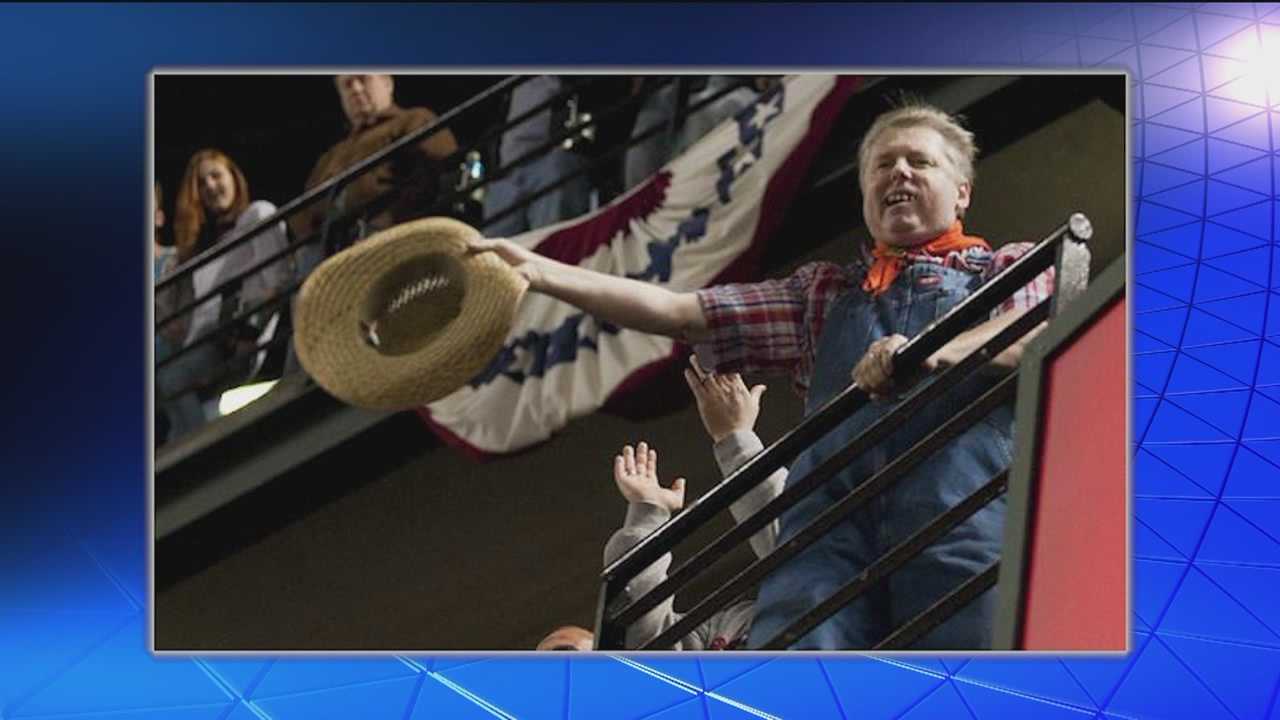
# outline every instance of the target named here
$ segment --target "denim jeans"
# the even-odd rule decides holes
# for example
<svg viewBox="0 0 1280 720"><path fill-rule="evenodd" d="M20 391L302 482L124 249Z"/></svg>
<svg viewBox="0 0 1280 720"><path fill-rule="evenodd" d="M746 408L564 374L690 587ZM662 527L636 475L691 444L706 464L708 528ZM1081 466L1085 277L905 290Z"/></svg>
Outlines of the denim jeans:
<svg viewBox="0 0 1280 720"><path fill-rule="evenodd" d="M624 160L624 189L628 190L644 182L669 161L678 156L725 120L736 115L756 100L757 94L749 88L742 87L727 94L685 117L683 124L674 137L664 129L627 149ZM647 99L637 113L631 137L642 134L653 127L667 124L674 118L678 99L676 83L671 82L656 90ZM687 102L691 106L725 89L737 80L724 76L710 76L706 88L690 94Z"/></svg>
<svg viewBox="0 0 1280 720"><path fill-rule="evenodd" d="M157 411L165 414L170 423L167 441L173 441L202 427L208 419L197 394L202 383L213 377L223 366L224 361L213 343L205 343L158 369L155 374L155 390ZM160 362L173 352L163 340L158 338L155 361Z"/></svg>
<svg viewBox="0 0 1280 720"><path fill-rule="evenodd" d="M850 582L872 562L1008 466L1012 455L1012 407L1004 404L912 470L895 485L854 512L807 549L776 570L761 585L750 642L757 649L800 616ZM1005 500L1001 496L928 549L793 644L792 649L867 649L1000 556ZM818 341L817 359L805 410L809 415L851 384L851 370L873 341L896 332L912 338L970 294L981 280L978 275L923 262L905 268L890 289L875 298L855 287L835 302ZM786 542L824 511L989 387L990 379L973 378L944 398L935 400L781 517L780 544ZM993 588L920 640L912 649L980 649L989 647L996 597ZM863 431L892 406L886 402L871 402L799 456L791 468L788 483L797 481Z"/></svg>
<svg viewBox="0 0 1280 720"><path fill-rule="evenodd" d="M556 149L547 154L515 169L511 174L496 181L488 187L484 200L484 216L486 220L566 176L586 166L586 159L572 152ZM484 227L484 234L489 237L508 237L549 225L584 214L590 210L590 178L584 173L506 217Z"/></svg>

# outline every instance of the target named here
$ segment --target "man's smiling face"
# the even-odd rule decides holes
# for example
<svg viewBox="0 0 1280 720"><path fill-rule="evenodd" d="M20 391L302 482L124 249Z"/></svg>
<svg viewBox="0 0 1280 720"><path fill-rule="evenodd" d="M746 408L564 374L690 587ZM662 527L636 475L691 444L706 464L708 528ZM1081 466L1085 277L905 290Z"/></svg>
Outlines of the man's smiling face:
<svg viewBox="0 0 1280 720"><path fill-rule="evenodd" d="M874 141L867 154L866 165L861 170L864 219L873 239L897 247L910 247L930 241L947 230L969 205L971 185L963 177L953 161L946 141L940 133L926 125L886 128Z"/></svg>

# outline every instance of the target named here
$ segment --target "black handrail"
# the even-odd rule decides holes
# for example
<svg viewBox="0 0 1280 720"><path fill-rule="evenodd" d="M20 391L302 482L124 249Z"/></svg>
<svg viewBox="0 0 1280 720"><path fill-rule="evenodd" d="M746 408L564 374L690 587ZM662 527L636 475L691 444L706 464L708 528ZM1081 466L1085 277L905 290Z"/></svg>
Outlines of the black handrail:
<svg viewBox="0 0 1280 720"><path fill-rule="evenodd" d="M200 379L182 386L178 389L156 397L156 402L171 401L185 394L209 387L213 387L237 377L242 369L240 366L225 362L222 369L215 375L208 379ZM279 334L262 343L255 343L254 348L247 353L254 354L258 352L272 350L284 344L288 339L287 335Z"/></svg>
<svg viewBox="0 0 1280 720"><path fill-rule="evenodd" d="M157 370L170 364L183 355L217 338L221 332L248 319L270 304L287 302L304 282L306 278L297 278L271 295L272 296L245 310L240 310L232 316L221 321L201 335L193 339L156 364ZM251 266L250 272L269 264L278 258L294 251L311 240L296 241ZM203 296L199 304L211 300L213 295Z"/></svg>
<svg viewBox="0 0 1280 720"><path fill-rule="evenodd" d="M600 78L592 78L578 84L564 83L560 91L514 118L507 119L482 133L472 144L472 149L484 146L489 143L499 139L508 130L522 124L534 116L549 109L563 101L579 93L584 89L599 82ZM468 188L468 192L484 184L478 183ZM504 162L502 167L506 167L513 163Z"/></svg>
<svg viewBox="0 0 1280 720"><path fill-rule="evenodd" d="M327 190L335 191L378 163L369 161L392 153L399 148L444 129L445 121L452 121L457 115L499 92L509 90L537 76L513 76L494 85L438 118L436 122L413 131L386 148L331 179L308 190L244 233L210 248L167 275L154 287L158 291L177 281L179 277L190 272L258 235L275 222L280 222L312 202ZM438 205L452 202L509 173L512 167L531 161L590 123L559 135L556 140L519 157L515 162L507 163L480 182L470 186L464 191L453 191L436 201ZM580 91L581 87L570 87L483 135L472 147L478 147L537 113L544 111L567 96ZM210 291L207 295L180 308L165 318L156 321L157 328L164 327L206 299L248 276L274 258L283 256L285 252L281 251L249 269L241 271ZM319 241L325 233L317 233L289 245L290 250Z"/></svg>
<svg viewBox="0 0 1280 720"><path fill-rule="evenodd" d="M607 581L632 577L673 548L677 541L673 536L684 537L696 526L703 524L748 492L753 487L866 403L869 399L863 390L851 385L720 484L715 487L665 525L660 532L652 534L605 569L601 577ZM1070 233L1068 225L1063 224L1012 264L897 351L894 358L895 372L914 369L955 335L977 321L1017 289L1029 282L1052 263L1055 245ZM741 479L749 476L754 482Z"/></svg>
<svg viewBox="0 0 1280 720"><path fill-rule="evenodd" d="M866 393L856 386L849 387L701 498L604 569L596 616L597 648L621 647L627 625L664 600L744 538L748 538L826 480L886 432L874 425L849 444L844 451L815 468L808 477L796 481L774 501L702 550L655 587L623 609L613 607L627 582L704 524L869 401ZM1078 213L978 290L901 347L893 357L895 373L915 373L926 358L959 333L980 320L997 305L1051 265L1063 241L1084 243L1091 231ZM908 395L897 408L915 408L959 377L993 357L1045 317L1051 304L1044 301L953 368ZM760 566L770 567L782 548L750 567L754 580L743 580L743 574L713 593L665 633L649 642L645 647L667 647L746 589L746 585L763 577ZM909 409L883 417L904 418ZM870 480L854 492L872 484Z"/></svg>
<svg viewBox="0 0 1280 720"><path fill-rule="evenodd" d="M514 203L485 221L482 228L519 210L581 175L590 172L619 153L664 129L661 124L656 124L578 170L565 175L555 183ZM228 287L306 245L317 241L320 236L315 235L304 240L295 240L279 250L264 257L225 281L198 300L192 301L157 323L157 329L164 327ZM172 353L156 365L157 369L172 363L185 354L215 339L220 332L256 314L263 304L239 312ZM524 163L556 146L565 138L598 121L623 104L639 101L631 98L606 110L603 116L573 130L560 133L557 138L519 157L514 164ZM733 84L694 104L687 112L693 113L743 85ZM290 296L301 286L303 280L298 280L276 294ZM463 193L455 193L439 202L449 202L465 195L484 183L479 183ZM238 244L248 239L252 233L248 233L218 246L220 247ZM485 183L502 176L511 166L504 166L504 170L495 177L486 177Z"/></svg>
<svg viewBox="0 0 1280 720"><path fill-rule="evenodd" d="M531 76L512 76L498 82L441 115L433 122L406 134L389 145L354 164L339 174L305 191L238 237L210 248L189 260L156 285L157 290L167 287L230 249L259 234L303 207L309 205L334 188L344 185L378 165L398 151L446 128L448 124L465 112L496 94L528 80ZM226 286L220 286L210 292L221 292Z"/></svg>
<svg viewBox="0 0 1280 720"><path fill-rule="evenodd" d="M996 560L980 573L971 577L874 646L872 650L896 650L908 648L927 633L953 615L981 594L995 585L998 581L1000 561Z"/></svg>
<svg viewBox="0 0 1280 720"><path fill-rule="evenodd" d="M485 176L483 180L469 186L464 190L456 190L439 200L439 204L445 205L463 198L478 189L504 178L516 168L529 163L543 156L561 145L563 141L579 134L585 129L596 126L600 122L630 109L650 96L646 94L627 97L615 103L597 114L593 113L591 120L555 132L545 141L513 159L509 160L504 159L501 166ZM511 122L499 131L504 131L517 123ZM526 205L529 201L521 201L511 207ZM556 97L564 96L563 92Z"/></svg>
<svg viewBox="0 0 1280 720"><path fill-rule="evenodd" d="M503 178L519 166L535 160L556 147L564 140L627 108L646 99L649 95L637 95L618 102L588 122L557 132L552 138L492 172L481 181L462 190L455 190L436 200L436 206L445 206L465 197L479 188ZM309 191L241 235L216 245L169 274L155 286L157 292L177 281L179 276L193 271L203 264L260 234L274 222L279 222L314 200ZM226 290L272 262L302 247L319 241L325 233L316 233L304 239L292 241L287 246L229 277L200 298L192 300L156 322L157 330L167 326L213 296ZM512 204L493 217L485 220L484 227L523 208L582 174L593 170L616 153L611 152L579 171L567 175L555 184ZM490 132L503 132L557 102L565 96L581 89L569 88ZM463 106L459 106L436 122L404 137L413 137L438 130L446 118L451 119ZM688 112L694 112L740 86L735 85L694 105ZM646 133L628 141L622 148L628 148L654 134ZM343 183L329 181L315 188L328 187L336 191ZM354 173L345 172L331 180L345 178L350 182ZM482 92L486 97L496 91L497 85ZM353 168L373 167L366 160ZM405 138L386 148L400 147ZM474 105L477 100L473 98L463 105ZM524 82L533 76L526 76L519 82Z"/></svg>
<svg viewBox="0 0 1280 720"><path fill-rule="evenodd" d="M231 318L220 323L215 329L188 345L173 351L162 360L156 363L157 372L173 363L175 359L189 352L191 348L197 347L219 339L222 331L239 322L236 318ZM227 366L222 373L206 380L198 380L183 386L178 390L172 391L156 399L171 400L185 393L216 385L233 377L238 370L229 363L223 363ZM250 311L251 316L260 312L283 313L283 307L272 309L274 305L282 305L290 299L286 291L281 294L261 302ZM291 339L288 334L279 333L266 342L254 345L256 350L273 349L277 346L288 343ZM301 280L290 287L297 288Z"/></svg>
<svg viewBox="0 0 1280 720"><path fill-rule="evenodd" d="M602 154L584 167L563 176L555 182L485 219L482 228L491 225L565 185L580 176L590 172L603 163L612 159L624 151L656 134L667 130L667 123L663 121L652 126L642 133L632 136L626 143L622 143ZM686 113L691 114L743 86L739 84L732 84L688 107ZM618 104L637 102L633 97Z"/></svg>
<svg viewBox="0 0 1280 720"><path fill-rule="evenodd" d="M1050 303L1042 301L955 365L945 370L930 382L918 385L886 414L854 438L840 451L813 469L808 475L792 483L775 499L704 547L669 574L667 579L615 615L613 621L625 627L684 586L706 567L726 555L743 540L752 536L829 479L860 454L877 445L939 395L957 386L1001 351L1046 319Z"/></svg>
<svg viewBox="0 0 1280 720"><path fill-rule="evenodd" d="M838 524L873 498L903 480L908 472L957 436L1015 395L1017 374L1010 373L994 387L917 443L895 460L852 490L834 505L827 508L808 525L766 557L756 561L709 595L669 628L643 645L640 649L656 649L671 646L716 612L737 598L780 566L810 546Z"/></svg>
<svg viewBox="0 0 1280 720"><path fill-rule="evenodd" d="M294 240L275 252L265 256L227 279L208 293L187 303L156 323L157 331L187 314L214 296L276 261L294 253L302 247L320 241L327 233L320 232L303 239ZM155 365L158 369L175 362L178 358L215 339L220 332L252 316L266 303L234 315L172 353ZM197 260L202 264L223 253L248 241L261 232L260 226L255 226L243 234L217 245L218 252L207 255L203 253L186 266L176 270L156 285L156 292L175 281L180 272L196 269L193 263ZM484 135L478 143L490 140L493 134L502 132L545 110L568 95L582 89L570 86L561 92ZM269 226L269 221L280 222L306 204L305 193L296 201L289 203L263 222ZM438 130L446 118L452 118L462 106L458 107L430 126L425 126L405 137L427 136ZM291 296L302 284L301 279L278 291L277 295ZM501 82L480 93L487 99L500 89ZM509 83L509 90L537 76L520 76L519 82ZM342 186L340 182L325 182L324 186L335 192ZM445 201L451 201L466 195L460 192L449 196ZM344 171L336 179L357 174L353 171ZM474 96L465 106L473 106L478 102ZM484 183L480 183L467 189L467 194ZM520 159L526 162L530 155ZM374 164L364 163L370 167Z"/></svg>
<svg viewBox="0 0 1280 720"><path fill-rule="evenodd" d="M765 642L760 649L785 649L815 628L836 612L867 592L939 540L1003 493L1007 489L1008 473L1007 468L989 480L958 503L940 514L872 563L855 578Z"/></svg>

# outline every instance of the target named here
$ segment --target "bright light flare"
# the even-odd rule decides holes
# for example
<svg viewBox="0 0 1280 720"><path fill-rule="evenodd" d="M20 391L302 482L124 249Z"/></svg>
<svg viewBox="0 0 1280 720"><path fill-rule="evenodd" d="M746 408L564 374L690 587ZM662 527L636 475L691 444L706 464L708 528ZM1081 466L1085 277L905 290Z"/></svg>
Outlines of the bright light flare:
<svg viewBox="0 0 1280 720"><path fill-rule="evenodd" d="M221 396L219 402L219 414L224 416L242 408L261 397L273 388L278 381L274 380L237 387L227 390Z"/></svg>
<svg viewBox="0 0 1280 720"><path fill-rule="evenodd" d="M1203 57L1209 94L1262 107L1274 107L1280 104L1280 27L1263 23L1248 27L1206 50ZM1215 82L1211 69L1218 69L1233 79L1220 85Z"/></svg>

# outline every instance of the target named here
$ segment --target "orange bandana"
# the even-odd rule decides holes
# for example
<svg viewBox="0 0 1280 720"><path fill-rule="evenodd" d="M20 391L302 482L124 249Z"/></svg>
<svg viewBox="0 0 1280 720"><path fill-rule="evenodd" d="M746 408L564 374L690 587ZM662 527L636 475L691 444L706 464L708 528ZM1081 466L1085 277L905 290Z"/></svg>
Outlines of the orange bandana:
<svg viewBox="0 0 1280 720"><path fill-rule="evenodd" d="M867 275L862 288L873 295L879 295L889 288L905 265L907 255L926 255L943 258L953 251L963 251L976 246L990 251L990 245L981 237L964 235L961 221L956 220L948 230L930 242L909 248L900 248L877 242L873 251L874 262Z"/></svg>

